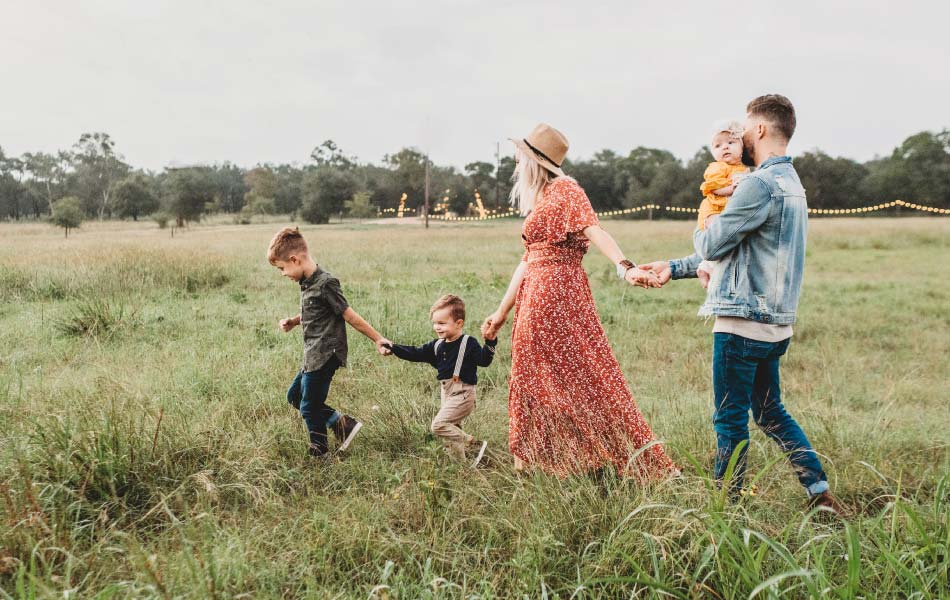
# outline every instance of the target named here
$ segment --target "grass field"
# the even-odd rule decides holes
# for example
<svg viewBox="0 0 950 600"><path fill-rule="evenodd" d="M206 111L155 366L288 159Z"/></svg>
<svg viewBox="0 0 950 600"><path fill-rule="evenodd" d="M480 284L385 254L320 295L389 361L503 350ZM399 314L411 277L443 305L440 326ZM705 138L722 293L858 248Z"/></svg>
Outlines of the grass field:
<svg viewBox="0 0 950 600"><path fill-rule="evenodd" d="M299 333L279 334L276 320L297 313L298 289L265 262L265 248L277 225L196 226L173 237L153 224L88 224L67 239L48 225L0 225L0 598L79 598L929 598L948 597L950 536L950 220L868 219L812 220L800 320L782 371L786 402L823 456L833 490L856 514L845 523L806 511L803 493L777 449L758 431L753 432L749 463L759 494L735 506L725 501L708 480L715 444L711 426L710 325L694 317L703 293L696 281L674 282L660 291L622 287L606 259L595 253L585 260L602 320L638 403L677 461L690 467L684 479L643 488L630 480L557 479L513 474L506 454L508 329L502 333L498 360L481 375L479 407L469 426L495 449L491 467L475 471L448 466L426 428L439 403L432 369L378 356L368 341L350 330L350 367L335 378L330 403L365 418L367 426L344 461L320 467L306 459L303 423L283 398L302 354ZM304 228L318 261L340 278L351 304L386 336L406 344L431 339L426 309L440 293L456 292L469 302L469 333L494 309L521 254L516 222L420 227L336 225ZM604 222L634 261L680 256L689 250L690 222Z"/></svg>

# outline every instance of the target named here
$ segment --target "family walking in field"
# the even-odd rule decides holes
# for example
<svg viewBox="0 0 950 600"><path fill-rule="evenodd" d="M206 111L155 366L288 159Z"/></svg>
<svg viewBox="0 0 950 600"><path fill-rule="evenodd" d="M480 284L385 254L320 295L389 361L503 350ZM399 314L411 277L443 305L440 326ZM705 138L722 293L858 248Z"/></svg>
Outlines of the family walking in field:
<svg viewBox="0 0 950 600"><path fill-rule="evenodd" d="M286 396L308 426L311 456L329 457L328 433L332 430L339 451L347 448L361 429L362 422L327 405L331 379L347 358L346 323L373 341L379 353L434 366L441 388L441 406L430 427L453 459L479 464L488 444L463 431L463 421L476 407L477 368L491 365L499 333L514 309L511 337L511 372L509 378L509 446L516 470L537 470L561 477L611 468L619 474L646 481L678 476L681 472L656 437L634 399L600 322L582 260L591 243L616 266L618 278L631 285L658 289L673 279L699 278L708 293L699 315L714 316L712 373L713 403L712 419L717 441L715 477L734 497L744 492L749 410L757 424L785 453L812 503L841 513L817 454L782 402L778 364L792 337L803 274L807 224L806 195L786 149L796 127L795 109L785 96L767 94L749 102L745 122L725 121L714 124L710 146L715 161L707 167L700 189L704 196L693 236L694 254L681 258L635 265L602 227L583 189L560 168L570 147L563 133L541 123L525 138L514 139L516 164L511 200L525 217L522 233L525 252L498 307L481 325L484 346L463 332L466 316L464 300L451 294L438 299L429 312L437 338L420 346L397 345L385 338L348 305L338 280L315 263L299 230L286 227L273 238L267 260L301 286L301 314L280 321L281 330L303 329L304 361Z"/></svg>

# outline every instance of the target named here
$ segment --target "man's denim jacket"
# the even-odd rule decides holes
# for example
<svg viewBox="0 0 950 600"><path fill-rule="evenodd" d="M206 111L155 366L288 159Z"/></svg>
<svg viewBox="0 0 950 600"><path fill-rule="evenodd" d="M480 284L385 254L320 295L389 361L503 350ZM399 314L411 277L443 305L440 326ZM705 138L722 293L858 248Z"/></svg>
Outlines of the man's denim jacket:
<svg viewBox="0 0 950 600"><path fill-rule="evenodd" d="M770 158L740 182L724 210L705 230L697 229L694 233L695 255L670 261L672 279L696 277L696 269L702 260L721 261L722 276L718 285L707 290L706 300L698 313L702 316L714 315L744 318L764 323L781 325L794 324L803 275L807 228L807 208L805 192L789 156Z"/></svg>

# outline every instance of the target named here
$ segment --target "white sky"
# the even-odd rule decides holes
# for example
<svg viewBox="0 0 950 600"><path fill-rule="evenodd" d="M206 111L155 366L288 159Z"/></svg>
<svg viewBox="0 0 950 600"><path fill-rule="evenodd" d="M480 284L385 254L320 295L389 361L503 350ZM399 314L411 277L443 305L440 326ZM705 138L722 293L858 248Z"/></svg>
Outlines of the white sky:
<svg viewBox="0 0 950 600"><path fill-rule="evenodd" d="M784 92L797 106L799 126L791 152L816 148L861 160L888 153L912 132L950 127L950 4L943 2L727 2L544 1L311 2L95 1L0 0L0 145L8 155L68 148L85 131L107 131L130 163L157 170L171 162L306 162L313 147L329 137L364 161L374 162L406 145L427 148L435 162L460 166L474 160L492 160L496 141L523 136L541 119L562 130L573 143L569 156L582 159L605 147L624 154L637 145L665 148L685 159L707 142L709 125L718 118L743 116L746 101L761 93Z"/></svg>

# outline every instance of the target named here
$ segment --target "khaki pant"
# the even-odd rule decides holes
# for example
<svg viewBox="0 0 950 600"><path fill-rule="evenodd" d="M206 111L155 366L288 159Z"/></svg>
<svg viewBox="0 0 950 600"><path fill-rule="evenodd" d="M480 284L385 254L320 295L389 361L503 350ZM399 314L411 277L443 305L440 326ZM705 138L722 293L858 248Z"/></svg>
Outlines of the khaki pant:
<svg viewBox="0 0 950 600"><path fill-rule="evenodd" d="M476 386L448 379L440 380L441 392L441 408L432 421L431 428L432 433L442 439L445 451L455 460L465 461L465 448L475 438L460 428L462 420L474 411L476 404Z"/></svg>

